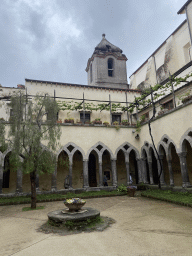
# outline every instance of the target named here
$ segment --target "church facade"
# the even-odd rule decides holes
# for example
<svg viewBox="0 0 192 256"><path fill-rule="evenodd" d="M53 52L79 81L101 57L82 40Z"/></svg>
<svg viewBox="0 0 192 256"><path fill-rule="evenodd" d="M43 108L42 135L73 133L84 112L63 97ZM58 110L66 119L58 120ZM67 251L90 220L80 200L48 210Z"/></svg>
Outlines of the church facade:
<svg viewBox="0 0 192 256"><path fill-rule="evenodd" d="M39 93L47 93L58 101L61 106L58 116L58 122L61 126L62 134L60 140L60 147L56 153L58 159L68 159L69 167L61 167L59 161L53 174L45 174L37 177L37 191L62 191L68 189L98 190L104 189L103 176L107 176L109 188L114 189L121 184L130 185L130 173L134 184L144 183L149 184L157 184L160 170L160 164L155 149L152 144L147 121L153 116L153 109L151 105L130 113L127 109L137 96L141 96L144 90L158 83L165 84L169 81L169 76L184 77L192 72L192 52L191 48L192 42L191 38L192 28L192 1L187 1L177 14L186 13L186 19L158 49L149 57L147 61L130 76L130 85L127 81L126 58L121 49L109 42L104 33L100 43L96 46L92 55L88 60L86 69L88 80L88 85L64 83L31 79L25 79L25 86L18 86L18 88L1 88L1 95L7 95L17 90L26 91L30 96ZM161 183L168 186L190 187L192 180L192 136L191 114L192 95L191 91L192 81L190 76L186 82L180 84L174 90L170 89L162 96L155 100L157 114L151 123L153 137L163 168ZM30 179L28 174L23 174L21 170L12 173L10 166L6 172L2 171L9 165L9 157L11 149L0 153L0 194L30 192ZM6 112L2 106L1 117L8 122L11 112ZM71 106L77 105L82 107L73 110L65 109L63 103L66 103ZM136 124L140 119L141 129L137 129ZM64 183L68 179L68 188ZM100 108L96 109L99 104Z"/></svg>

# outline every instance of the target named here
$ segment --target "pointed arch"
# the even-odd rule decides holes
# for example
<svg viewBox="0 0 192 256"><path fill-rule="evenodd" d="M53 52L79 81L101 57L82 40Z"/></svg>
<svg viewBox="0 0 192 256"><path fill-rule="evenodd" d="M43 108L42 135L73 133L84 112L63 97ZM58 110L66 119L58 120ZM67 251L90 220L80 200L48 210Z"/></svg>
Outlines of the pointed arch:
<svg viewBox="0 0 192 256"><path fill-rule="evenodd" d="M102 156L104 151L107 150L109 152L111 160L112 159L114 159L115 158L111 150L103 143L99 141L88 150L85 158L88 159L91 152L91 151L95 150L96 154L97 153L99 160L100 164L102 161Z"/></svg>
<svg viewBox="0 0 192 256"><path fill-rule="evenodd" d="M170 139L168 145L167 144L168 155L168 159L172 160L171 153L171 147L174 146L177 154L179 151L174 141Z"/></svg>
<svg viewBox="0 0 192 256"><path fill-rule="evenodd" d="M180 141L179 146L179 150L177 151L182 152L186 152L186 143L185 143L187 140L192 148L192 128L189 128L184 134L181 138Z"/></svg>
<svg viewBox="0 0 192 256"><path fill-rule="evenodd" d="M128 142L125 142L119 146L116 150L114 155L116 160L117 156L118 153L120 149L121 150L125 153L129 154L131 151L132 150L134 150L136 154L136 158L140 158L139 152L133 145Z"/></svg>
<svg viewBox="0 0 192 256"><path fill-rule="evenodd" d="M57 159L59 155L62 151L65 151L66 152L68 156L70 161L72 162L72 159L74 154L77 150L81 152L83 159L84 161L85 157L85 154L83 149L75 144L76 143L70 142L67 143L67 144L60 148L56 155L57 155Z"/></svg>

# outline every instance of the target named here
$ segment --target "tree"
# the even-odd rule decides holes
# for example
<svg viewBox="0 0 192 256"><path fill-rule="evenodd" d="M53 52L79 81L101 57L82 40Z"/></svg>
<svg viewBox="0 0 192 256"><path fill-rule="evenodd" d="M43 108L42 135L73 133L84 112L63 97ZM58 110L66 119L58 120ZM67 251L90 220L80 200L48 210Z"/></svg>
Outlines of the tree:
<svg viewBox="0 0 192 256"><path fill-rule="evenodd" d="M46 173L46 172L51 173L55 170L56 161L56 157L54 153L56 151L58 144L58 140L61 134L60 127L56 122L59 109L56 101L48 95L36 95L33 99L29 99L28 96L20 93L14 93L10 98L9 108L12 109L12 114L10 118L10 123L9 125L2 121L0 124L0 142L2 146L11 148L10 164L15 167L13 169L22 168L23 173L30 173L31 191L31 207L32 209L36 208L36 175Z"/></svg>

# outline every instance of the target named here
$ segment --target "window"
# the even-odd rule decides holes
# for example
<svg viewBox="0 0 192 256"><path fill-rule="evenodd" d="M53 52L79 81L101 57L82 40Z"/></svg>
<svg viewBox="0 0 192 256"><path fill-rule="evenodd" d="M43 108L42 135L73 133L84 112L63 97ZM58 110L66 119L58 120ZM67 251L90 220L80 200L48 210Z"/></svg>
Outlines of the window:
<svg viewBox="0 0 192 256"><path fill-rule="evenodd" d="M162 103L162 107L165 109L169 109L169 110L173 109L173 100L171 100L167 102L163 104Z"/></svg>
<svg viewBox="0 0 192 256"><path fill-rule="evenodd" d="M13 114L13 109L10 109L10 119L13 117L14 113Z"/></svg>
<svg viewBox="0 0 192 256"><path fill-rule="evenodd" d="M85 122L90 122L90 114L86 113L85 114ZM83 122L84 122L83 115L83 113L80 113L80 121Z"/></svg>
<svg viewBox="0 0 192 256"><path fill-rule="evenodd" d="M120 124L121 122L121 115L119 114L112 114L112 123L116 121Z"/></svg>
<svg viewBox="0 0 192 256"><path fill-rule="evenodd" d="M21 118L21 121L23 121L23 116L22 112L23 114L23 110L22 108L20 113L21 113L19 116L15 114L18 112L14 111L14 109L10 109L10 116L9 120L12 121L18 119L16 118Z"/></svg>
<svg viewBox="0 0 192 256"><path fill-rule="evenodd" d="M113 77L114 76L113 71L114 67L113 63L113 59L109 58L111 59L108 59L108 76Z"/></svg>

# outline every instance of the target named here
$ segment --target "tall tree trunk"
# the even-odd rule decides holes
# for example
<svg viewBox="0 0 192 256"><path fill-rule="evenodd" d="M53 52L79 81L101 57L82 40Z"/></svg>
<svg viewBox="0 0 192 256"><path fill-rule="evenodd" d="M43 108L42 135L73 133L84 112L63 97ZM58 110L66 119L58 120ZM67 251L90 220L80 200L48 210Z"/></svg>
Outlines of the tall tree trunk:
<svg viewBox="0 0 192 256"><path fill-rule="evenodd" d="M36 209L36 171L34 171L30 173L31 189L31 209Z"/></svg>

